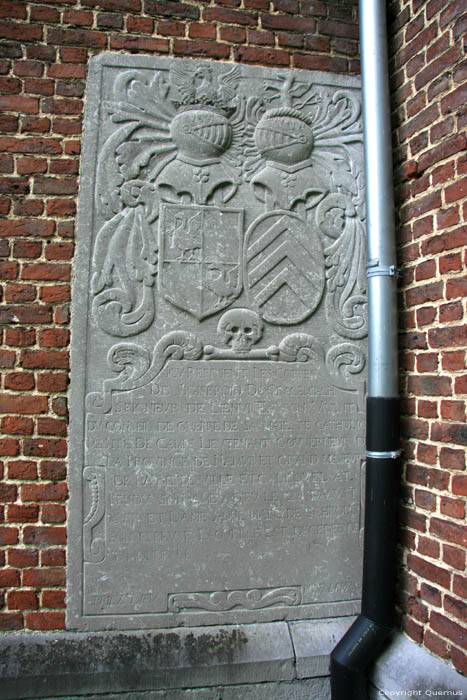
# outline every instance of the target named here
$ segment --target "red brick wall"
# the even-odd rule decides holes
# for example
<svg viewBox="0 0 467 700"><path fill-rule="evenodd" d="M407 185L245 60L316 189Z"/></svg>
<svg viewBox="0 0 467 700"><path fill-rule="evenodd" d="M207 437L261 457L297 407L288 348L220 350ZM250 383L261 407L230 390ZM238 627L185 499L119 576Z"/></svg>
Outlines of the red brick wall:
<svg viewBox="0 0 467 700"><path fill-rule="evenodd" d="M467 479L465 454L467 443L466 409L467 387L466 360L467 331L466 318L467 169L466 146L467 103L466 66L462 42L467 30L467 9L463 0L395 0L390 7L391 67L393 95L396 192L399 220L399 251L403 274L400 299L401 317L401 379L405 462L402 500L401 615L403 628L412 639L454 665L457 670L467 673L467 638L462 626L467 618L466 591L466 557L467 531L465 526Z"/></svg>
<svg viewBox="0 0 467 700"><path fill-rule="evenodd" d="M139 0L62 0L36 1L0 0L0 131L0 271L2 294L0 305L1 336L0 363L2 379L0 461L0 630L64 629L67 477L67 408L70 281L72 273L74 223L78 186L80 139L87 66L90 56L107 50L140 53L213 58L270 65L355 73L359 71L356 1L264 0L226 0L194 2Z"/></svg>

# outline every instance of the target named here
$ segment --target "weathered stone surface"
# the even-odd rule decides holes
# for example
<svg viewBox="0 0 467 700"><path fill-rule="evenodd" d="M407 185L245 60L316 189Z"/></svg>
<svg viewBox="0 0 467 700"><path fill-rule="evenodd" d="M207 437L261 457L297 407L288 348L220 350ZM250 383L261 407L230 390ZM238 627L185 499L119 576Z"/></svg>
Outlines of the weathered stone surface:
<svg viewBox="0 0 467 700"><path fill-rule="evenodd" d="M0 700L17 700L35 697L62 697L95 693L121 692L177 688L199 688L210 686L292 680L295 676L293 648L287 624L282 621L270 624L223 627L180 628L153 632L83 633L10 635L0 638Z"/></svg>
<svg viewBox="0 0 467 700"><path fill-rule="evenodd" d="M80 200L72 353L70 550L68 624L71 629L124 629L263 622L353 615L358 609L360 592L366 324L364 214L359 90L356 78L195 61L104 54L94 61L89 78Z"/></svg>
<svg viewBox="0 0 467 700"><path fill-rule="evenodd" d="M87 700L331 700L329 680L321 678L317 679L278 683L266 683L258 685L248 685L226 686L221 688L187 689L147 692L133 692L122 694L87 695ZM79 696L67 696L66 700L81 700ZM50 697L43 700L52 700Z"/></svg>
<svg viewBox="0 0 467 700"><path fill-rule="evenodd" d="M296 661L296 673L298 678L308 678L329 675L330 654L338 642L345 634L355 618L342 618L337 620L325 621L306 621L290 623L290 631L294 648Z"/></svg>
<svg viewBox="0 0 467 700"><path fill-rule="evenodd" d="M377 659L370 677L372 683L377 689L379 696L388 697L395 697L411 691L412 697L467 697L467 678L458 673L440 659L434 656L399 633L394 633L385 650Z"/></svg>

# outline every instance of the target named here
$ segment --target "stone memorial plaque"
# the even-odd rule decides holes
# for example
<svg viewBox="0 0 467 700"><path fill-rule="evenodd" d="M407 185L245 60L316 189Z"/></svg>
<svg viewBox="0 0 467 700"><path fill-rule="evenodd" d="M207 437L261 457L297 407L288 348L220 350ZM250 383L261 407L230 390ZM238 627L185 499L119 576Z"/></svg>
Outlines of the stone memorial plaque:
<svg viewBox="0 0 467 700"><path fill-rule="evenodd" d="M366 319L364 196L359 80L327 74L239 66L225 63L103 54L93 61L88 82L80 199L72 342L70 555L68 625L77 629L121 629L308 619L350 615L358 612L361 581Z"/></svg>

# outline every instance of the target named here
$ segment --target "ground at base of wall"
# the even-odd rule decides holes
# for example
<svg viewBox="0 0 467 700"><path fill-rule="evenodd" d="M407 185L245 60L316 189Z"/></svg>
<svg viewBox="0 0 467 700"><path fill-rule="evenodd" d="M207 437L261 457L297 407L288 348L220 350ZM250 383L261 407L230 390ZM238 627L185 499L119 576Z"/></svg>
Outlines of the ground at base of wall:
<svg viewBox="0 0 467 700"><path fill-rule="evenodd" d="M84 696L84 700L329 700L331 696L329 678L317 678L287 682L240 685L198 689L181 689L154 691L104 694ZM65 700L83 700L83 696L68 696ZM56 698L45 698L42 700L56 700Z"/></svg>

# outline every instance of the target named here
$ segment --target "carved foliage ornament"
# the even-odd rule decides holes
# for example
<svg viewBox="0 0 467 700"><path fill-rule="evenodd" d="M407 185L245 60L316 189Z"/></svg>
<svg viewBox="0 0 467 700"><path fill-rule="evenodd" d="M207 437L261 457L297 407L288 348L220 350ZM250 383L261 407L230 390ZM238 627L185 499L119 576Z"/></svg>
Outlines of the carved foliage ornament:
<svg viewBox="0 0 467 700"><path fill-rule="evenodd" d="M269 324L295 325L310 317L323 304L334 332L347 339L363 338L366 334L365 263L363 181L357 146L361 140L360 104L353 91L306 82L300 74L278 73L278 78L261 80L262 94L247 93L241 67L192 61L171 62L169 71L125 70L115 79L112 99L104 103L109 127L98 157L96 209L103 217L94 245L92 275L93 315L101 330L110 335L123 338L137 335L158 322L158 304L164 302L200 320L222 311L240 297Z"/></svg>

